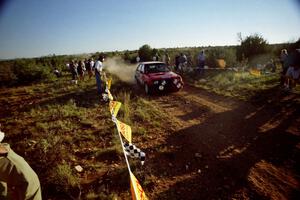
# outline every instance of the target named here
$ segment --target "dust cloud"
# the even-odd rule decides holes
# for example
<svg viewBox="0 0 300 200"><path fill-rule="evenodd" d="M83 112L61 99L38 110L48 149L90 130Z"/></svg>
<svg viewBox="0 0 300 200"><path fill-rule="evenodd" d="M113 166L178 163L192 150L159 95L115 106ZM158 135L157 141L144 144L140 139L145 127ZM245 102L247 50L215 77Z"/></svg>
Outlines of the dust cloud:
<svg viewBox="0 0 300 200"><path fill-rule="evenodd" d="M115 75L121 80L127 83L134 83L134 75L137 65L138 64L129 64L125 62L124 61L121 57L114 57L112 58L107 58L104 62L104 69L108 71L110 73Z"/></svg>

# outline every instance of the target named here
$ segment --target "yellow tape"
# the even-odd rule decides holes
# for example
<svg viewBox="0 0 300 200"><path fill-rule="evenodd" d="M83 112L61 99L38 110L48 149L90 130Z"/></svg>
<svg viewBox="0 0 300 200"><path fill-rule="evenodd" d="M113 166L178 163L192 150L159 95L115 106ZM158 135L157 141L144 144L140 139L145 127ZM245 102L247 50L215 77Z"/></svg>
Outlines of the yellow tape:
<svg viewBox="0 0 300 200"><path fill-rule="evenodd" d="M113 97L109 89L107 89L108 97L110 101L113 101Z"/></svg>
<svg viewBox="0 0 300 200"><path fill-rule="evenodd" d="M117 121L117 125L120 132L126 139L127 141L131 143L132 133L131 127L128 125L118 120Z"/></svg>
<svg viewBox="0 0 300 200"><path fill-rule="evenodd" d="M148 200L148 199L144 191L139 182L136 178L132 172L130 172L131 186L132 199L135 200Z"/></svg>
<svg viewBox="0 0 300 200"><path fill-rule="evenodd" d="M111 87L112 79L110 77L107 81L107 88L110 89Z"/></svg>

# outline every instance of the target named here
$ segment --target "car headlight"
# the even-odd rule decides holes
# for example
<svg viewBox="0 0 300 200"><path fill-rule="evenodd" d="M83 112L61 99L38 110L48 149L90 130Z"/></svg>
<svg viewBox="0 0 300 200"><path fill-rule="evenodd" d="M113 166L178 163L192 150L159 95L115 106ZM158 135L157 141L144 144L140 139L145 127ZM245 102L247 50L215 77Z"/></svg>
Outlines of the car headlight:
<svg viewBox="0 0 300 200"><path fill-rule="evenodd" d="M175 85L178 83L178 79L174 79L173 82Z"/></svg>
<svg viewBox="0 0 300 200"><path fill-rule="evenodd" d="M158 81L154 81L154 84L158 84L160 82Z"/></svg>

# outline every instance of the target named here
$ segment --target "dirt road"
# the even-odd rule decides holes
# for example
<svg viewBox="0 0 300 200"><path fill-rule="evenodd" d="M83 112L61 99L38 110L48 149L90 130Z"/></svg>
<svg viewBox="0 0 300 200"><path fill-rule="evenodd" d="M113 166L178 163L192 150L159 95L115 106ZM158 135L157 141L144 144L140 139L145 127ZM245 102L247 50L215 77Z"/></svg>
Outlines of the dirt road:
<svg viewBox="0 0 300 200"><path fill-rule="evenodd" d="M152 103L159 107L168 116L166 120L166 127L170 127L169 132L158 134L159 142L147 149L149 157L147 171L156 177L156 181L151 187L147 186L150 199L294 199L299 198L300 140L299 126L300 118L299 97L279 93L273 94L256 104L238 101L233 99L219 96L187 85L183 91L165 96L160 96L151 98Z"/></svg>

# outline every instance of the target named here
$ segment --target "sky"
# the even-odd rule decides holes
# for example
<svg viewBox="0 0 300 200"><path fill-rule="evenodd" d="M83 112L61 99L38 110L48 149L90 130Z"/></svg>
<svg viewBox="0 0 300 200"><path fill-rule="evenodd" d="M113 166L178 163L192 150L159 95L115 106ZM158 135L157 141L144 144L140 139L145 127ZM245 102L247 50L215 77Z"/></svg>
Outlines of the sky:
<svg viewBox="0 0 300 200"><path fill-rule="evenodd" d="M8 59L24 57L36 57L54 54L58 55L65 54L94 53L94 52L132 50L139 49L142 45L147 44L154 48L184 47L226 45L235 45L239 44L237 33L241 32L242 38L259 32L269 43L293 42L300 38L300 0L164 0L0 0L0 59Z"/></svg>

